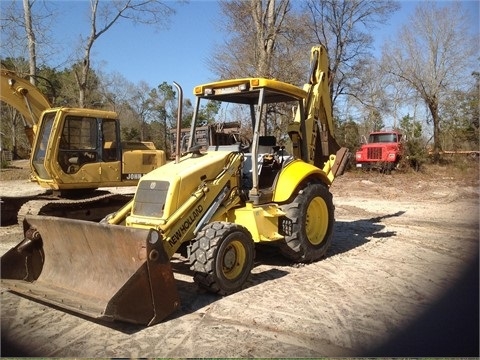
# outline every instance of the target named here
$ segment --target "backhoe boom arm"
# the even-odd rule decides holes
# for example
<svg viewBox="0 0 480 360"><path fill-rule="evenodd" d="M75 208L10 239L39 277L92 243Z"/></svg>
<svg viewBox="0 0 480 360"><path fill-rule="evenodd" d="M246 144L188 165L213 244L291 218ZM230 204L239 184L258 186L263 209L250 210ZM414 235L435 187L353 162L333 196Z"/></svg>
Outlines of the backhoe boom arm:
<svg viewBox="0 0 480 360"><path fill-rule="evenodd" d="M302 89L307 93L303 109L298 107L294 122L289 125L289 134L292 140L294 152L297 157L324 170L332 181L337 176L342 174L347 160L349 156L348 149L340 147L335 138L333 117L332 112L332 104L330 96L328 56L326 50L323 46L316 46L311 48L311 56L310 60L311 68L308 81ZM301 119L305 119L302 123Z"/></svg>

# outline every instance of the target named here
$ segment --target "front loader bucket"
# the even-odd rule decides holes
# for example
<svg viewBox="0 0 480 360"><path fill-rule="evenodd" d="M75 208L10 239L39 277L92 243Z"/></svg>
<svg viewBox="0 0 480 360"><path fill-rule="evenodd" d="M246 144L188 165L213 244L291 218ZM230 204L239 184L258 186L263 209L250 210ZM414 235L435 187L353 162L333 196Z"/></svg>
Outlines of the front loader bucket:
<svg viewBox="0 0 480 360"><path fill-rule="evenodd" d="M1 257L1 273L2 285L12 291L92 318L104 320L116 320L145 325L152 325L159 322L176 310L179 305L179 299L170 262L164 249L161 235L155 230L136 229L123 226L100 224L84 221L44 216L27 216L24 222L25 240L9 251Z"/></svg>

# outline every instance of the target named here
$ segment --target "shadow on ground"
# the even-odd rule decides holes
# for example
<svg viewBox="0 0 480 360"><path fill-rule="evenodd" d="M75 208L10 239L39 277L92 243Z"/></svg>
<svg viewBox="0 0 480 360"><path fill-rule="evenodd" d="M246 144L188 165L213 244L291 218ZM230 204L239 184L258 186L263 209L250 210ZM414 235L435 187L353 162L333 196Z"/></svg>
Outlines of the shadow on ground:
<svg viewBox="0 0 480 360"><path fill-rule="evenodd" d="M370 218L351 221L336 221L334 231L332 244L327 252L326 257L328 257L344 253L350 251L367 243L373 238L388 239L396 236L396 231L386 231L386 225L381 223L384 220L388 218L399 217L403 215L406 211L398 211L398 212Z"/></svg>

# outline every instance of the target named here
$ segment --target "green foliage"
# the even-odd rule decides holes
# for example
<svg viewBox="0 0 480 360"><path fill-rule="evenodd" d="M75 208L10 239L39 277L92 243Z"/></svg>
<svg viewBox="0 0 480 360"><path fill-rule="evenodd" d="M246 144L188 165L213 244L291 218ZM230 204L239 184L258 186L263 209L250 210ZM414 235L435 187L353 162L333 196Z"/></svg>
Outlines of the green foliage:
<svg viewBox="0 0 480 360"><path fill-rule="evenodd" d="M403 159L410 167L417 171L419 171L422 165L426 163L428 159L428 155L426 150L425 143L421 137L417 138L412 138L408 140L405 144L405 155Z"/></svg>
<svg viewBox="0 0 480 360"><path fill-rule="evenodd" d="M340 146L348 148L351 154L354 154L350 158L348 166L354 166L355 153L361 145L359 139L360 141L359 129L358 124L350 118L343 121L338 118L334 118L335 128L335 137L337 142Z"/></svg>
<svg viewBox="0 0 480 360"><path fill-rule="evenodd" d="M400 129L404 135L408 138L420 138L422 135L422 123L416 120L408 114L407 113L400 121Z"/></svg>
<svg viewBox="0 0 480 360"><path fill-rule="evenodd" d="M78 88L76 80L76 73L80 68L80 64L74 64L72 67L59 70L43 65L37 68L36 85L39 90L49 99L53 106L62 106L79 107L78 94ZM103 102L104 96L101 91L100 86L100 77L93 71L91 71L87 85L86 98L86 106L92 108L96 107ZM20 76L27 78L29 77L29 71L28 62L23 58L7 58L0 59L2 66L10 70L14 71Z"/></svg>
<svg viewBox="0 0 480 360"><path fill-rule="evenodd" d="M0 169L4 169L8 167L10 163L10 162L2 158L0 160Z"/></svg>
<svg viewBox="0 0 480 360"><path fill-rule="evenodd" d="M364 112L363 119L358 129L359 136L363 136L367 137L370 132L378 131L382 130L385 126L382 115L378 109L370 107L367 107ZM354 121L351 118L350 121Z"/></svg>
<svg viewBox="0 0 480 360"><path fill-rule="evenodd" d="M151 90L146 104L149 108L151 113L150 115L152 119L170 123L170 124L175 122L175 117L176 111L175 106L176 94L172 86L164 82Z"/></svg>
<svg viewBox="0 0 480 360"><path fill-rule="evenodd" d="M479 73L475 72L471 75L475 78L475 83L470 89L464 90L460 90L450 93L442 113L442 146L443 150L478 150L480 136L479 129L480 105L479 98L480 94Z"/></svg>
<svg viewBox="0 0 480 360"><path fill-rule="evenodd" d="M219 112L221 105L221 103L217 101L208 101L204 106L199 109L198 116L196 120L197 122L196 126L203 124L203 123L208 124L215 122L215 117Z"/></svg>
<svg viewBox="0 0 480 360"><path fill-rule="evenodd" d="M2 67L16 72L22 74L27 74L29 70L29 66L28 62L25 58L21 57L16 58L8 57L4 59L0 59Z"/></svg>
<svg viewBox="0 0 480 360"><path fill-rule="evenodd" d="M193 117L193 112L194 112L192 104L190 100L189 99L185 99L183 104L182 121L182 127L189 127L192 121ZM175 123L172 127L174 128L176 127Z"/></svg>
<svg viewBox="0 0 480 360"><path fill-rule="evenodd" d="M426 141L422 135L422 125L420 121L416 120L409 114L406 114L400 121L400 130L403 134L405 140L406 137L406 142L404 143L405 149L405 153L402 162L417 171L420 170L421 166L427 161L428 157L426 146Z"/></svg>
<svg viewBox="0 0 480 360"><path fill-rule="evenodd" d="M337 127L336 125L335 136L340 146L346 147L353 153L358 149L360 145L360 140L358 124L350 118L344 122L340 119L336 119Z"/></svg>
<svg viewBox="0 0 480 360"><path fill-rule="evenodd" d="M381 115L378 109L371 109L368 116L368 122L371 123L372 127L372 131L378 131L382 130L385 126Z"/></svg>
<svg viewBox="0 0 480 360"><path fill-rule="evenodd" d="M54 69L46 66L42 66L37 72L36 85L39 90L44 94L53 106L57 105L58 96L62 93L60 91L62 87L62 80L59 73Z"/></svg>
<svg viewBox="0 0 480 360"><path fill-rule="evenodd" d="M137 128L122 127L121 131L122 139L126 141L140 141L140 132Z"/></svg>

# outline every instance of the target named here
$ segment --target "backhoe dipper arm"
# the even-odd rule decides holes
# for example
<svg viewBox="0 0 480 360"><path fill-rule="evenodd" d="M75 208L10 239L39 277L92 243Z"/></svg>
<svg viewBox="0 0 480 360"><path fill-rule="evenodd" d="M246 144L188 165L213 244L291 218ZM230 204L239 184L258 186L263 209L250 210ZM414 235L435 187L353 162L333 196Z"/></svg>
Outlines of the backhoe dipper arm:
<svg viewBox="0 0 480 360"><path fill-rule="evenodd" d="M341 175L347 159L348 159L348 149L339 146L334 136L334 128L332 110L332 106L328 81L328 73L329 69L327 52L323 46L312 47L311 54L311 68L308 81L303 88L308 94L304 104L304 109L298 108L294 121L289 127L289 133L294 146L295 155L303 160L320 168L324 168L332 179L337 175ZM305 119L303 123L301 119Z"/></svg>
<svg viewBox="0 0 480 360"><path fill-rule="evenodd" d="M36 125L43 111L51 108L51 105L47 98L40 92L38 88L33 85L28 81L18 76L15 72L4 69L1 69L0 74L0 100L11 106L21 113L24 119L25 130L30 144L33 145L33 139L36 132Z"/></svg>

